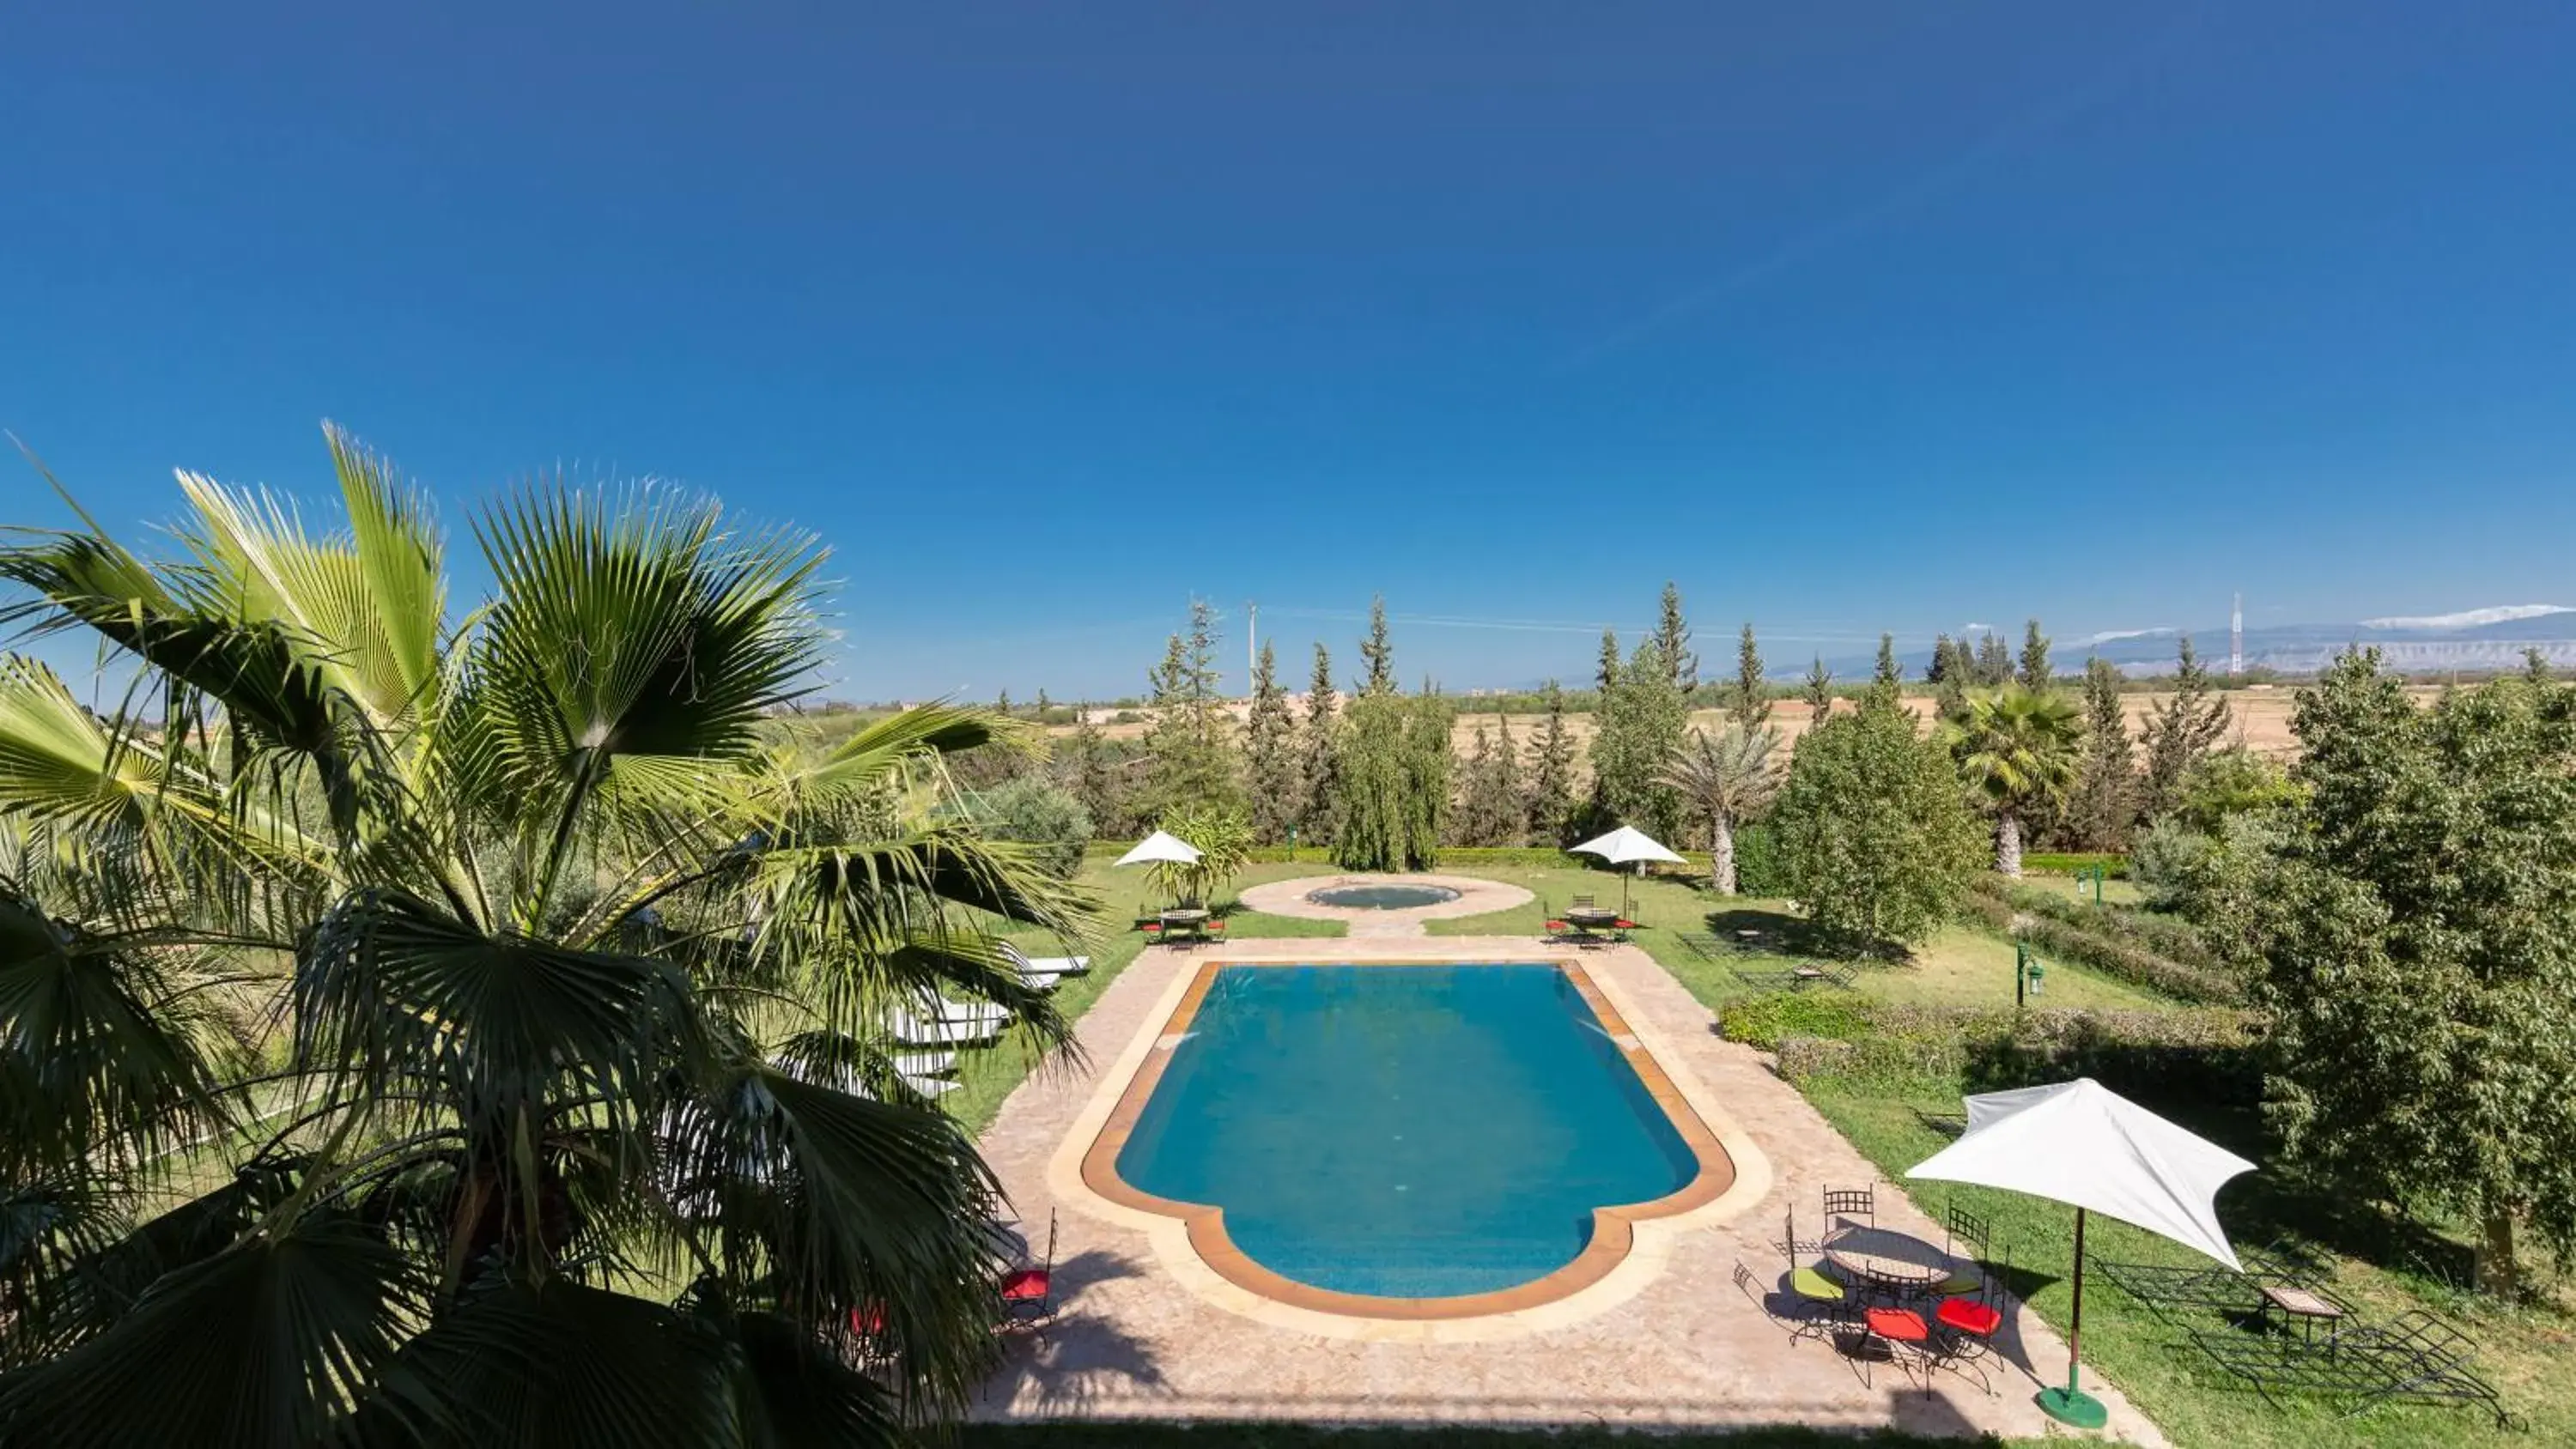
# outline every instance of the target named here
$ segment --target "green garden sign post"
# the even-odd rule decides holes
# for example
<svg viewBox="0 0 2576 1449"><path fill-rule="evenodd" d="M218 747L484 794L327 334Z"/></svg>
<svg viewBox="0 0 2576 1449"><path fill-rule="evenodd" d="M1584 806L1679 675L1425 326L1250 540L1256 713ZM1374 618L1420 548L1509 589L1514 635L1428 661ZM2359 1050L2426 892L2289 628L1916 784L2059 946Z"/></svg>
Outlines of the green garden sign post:
<svg viewBox="0 0 2576 1449"><path fill-rule="evenodd" d="M2016 1009L2026 1006L2028 997L2041 994L2044 984L2044 967L2041 961L2030 952L2026 942L2016 939Z"/></svg>

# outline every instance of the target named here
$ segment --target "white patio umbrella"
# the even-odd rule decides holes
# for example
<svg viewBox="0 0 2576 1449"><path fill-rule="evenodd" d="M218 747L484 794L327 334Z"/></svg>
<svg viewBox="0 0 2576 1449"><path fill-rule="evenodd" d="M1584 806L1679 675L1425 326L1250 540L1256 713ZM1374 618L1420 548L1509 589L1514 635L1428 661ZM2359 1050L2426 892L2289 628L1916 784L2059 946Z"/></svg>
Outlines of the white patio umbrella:
<svg viewBox="0 0 2576 1449"><path fill-rule="evenodd" d="M1202 855L1196 848L1158 828L1113 864L1120 866L1143 864L1196 864Z"/></svg>
<svg viewBox="0 0 2576 1449"><path fill-rule="evenodd" d="M1201 852L1190 844L1157 828L1117 861L1114 865L1183 866L1196 864L1201 858ZM1170 878L1166 877L1165 883L1170 885Z"/></svg>
<svg viewBox="0 0 2576 1449"><path fill-rule="evenodd" d="M1651 861L1683 864L1683 858L1636 829L1624 825L1608 833L1569 848L1572 852L1594 854L1615 865L1640 864ZM1623 874L1622 916L1626 914L1629 902L1627 881Z"/></svg>
<svg viewBox="0 0 2576 1449"><path fill-rule="evenodd" d="M1969 1127L1956 1142L1908 1171L1907 1177L1987 1185L2071 1204L2077 1207L2069 1375L2065 1389L2048 1388L2037 1396L2048 1415L2078 1427L2100 1427L2108 1416L2102 1404L2075 1387L2080 1338L2085 1224L2088 1212L2097 1211L2183 1244L2234 1268L2242 1269L2215 1214L2214 1198L2221 1185L2256 1165L2132 1103L2087 1077L2075 1081L1965 1097Z"/></svg>

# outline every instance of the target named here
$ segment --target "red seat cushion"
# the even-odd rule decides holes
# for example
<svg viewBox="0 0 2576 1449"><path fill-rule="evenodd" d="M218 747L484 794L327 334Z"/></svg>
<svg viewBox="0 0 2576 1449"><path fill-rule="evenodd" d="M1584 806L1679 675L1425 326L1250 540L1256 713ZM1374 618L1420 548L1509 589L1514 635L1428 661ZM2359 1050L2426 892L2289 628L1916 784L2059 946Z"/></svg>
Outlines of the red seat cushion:
<svg viewBox="0 0 2576 1449"><path fill-rule="evenodd" d="M1872 1333L1888 1340L1919 1343L1929 1339L1929 1329L1920 1315L1911 1310L1888 1308L1871 1308L1865 1315L1867 1326Z"/></svg>
<svg viewBox="0 0 2576 1449"><path fill-rule="evenodd" d="M1636 929L1635 923L1625 919L1614 920L1614 929L1620 929L1625 930Z"/></svg>
<svg viewBox="0 0 2576 1449"><path fill-rule="evenodd" d="M1567 929L1567 923L1561 920L1550 920L1545 923L1547 929L1552 931Z"/></svg>
<svg viewBox="0 0 2576 1449"><path fill-rule="evenodd" d="M1004 1302L1017 1302L1041 1300L1049 1296L1050 1276L1046 1270L1024 1269L1013 1272L1002 1281L999 1294Z"/></svg>
<svg viewBox="0 0 2576 1449"><path fill-rule="evenodd" d="M882 1333L886 1325L886 1315L882 1304L866 1304L852 1310L850 1317L850 1326L854 1332L864 1337L873 1337Z"/></svg>
<svg viewBox="0 0 2576 1449"><path fill-rule="evenodd" d="M2001 1324L2001 1313L1990 1305L1970 1298L1954 1297L1943 1301L1936 1313L1938 1320L1948 1327L1979 1337L1990 1337Z"/></svg>

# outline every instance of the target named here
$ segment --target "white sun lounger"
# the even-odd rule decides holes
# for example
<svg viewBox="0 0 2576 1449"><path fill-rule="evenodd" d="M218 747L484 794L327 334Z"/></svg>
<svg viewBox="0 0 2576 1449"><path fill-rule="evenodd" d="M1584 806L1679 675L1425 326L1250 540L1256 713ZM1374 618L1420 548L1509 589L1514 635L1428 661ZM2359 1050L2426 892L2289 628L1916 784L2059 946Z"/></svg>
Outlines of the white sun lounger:
<svg viewBox="0 0 2576 1449"><path fill-rule="evenodd" d="M1006 956L1018 964L1024 976L1030 977L1050 975L1060 978L1064 976L1087 974L1091 964L1089 956L1067 956L1032 958L1011 942L1001 941L1000 946Z"/></svg>
<svg viewBox="0 0 2576 1449"><path fill-rule="evenodd" d="M908 1046L945 1046L983 1044L999 1036L1005 1023L1002 1019L961 1021L929 1018L908 1011L898 1010L889 1014L885 1022L888 1033L895 1041Z"/></svg>
<svg viewBox="0 0 2576 1449"><path fill-rule="evenodd" d="M957 1089L959 1084L942 1078L907 1074L900 1074L902 1082L910 1089L921 1096L935 1099Z"/></svg>
<svg viewBox="0 0 2576 1449"><path fill-rule="evenodd" d="M959 1056L953 1051L900 1053L893 1060L893 1065L898 1074L908 1077L917 1076L941 1076L955 1071Z"/></svg>
<svg viewBox="0 0 2576 1449"><path fill-rule="evenodd" d="M991 1022L1005 1025L1012 1019L1008 1008L989 1002L965 1002L941 997L929 992L921 992L908 1003L909 1009L926 1020L956 1022Z"/></svg>

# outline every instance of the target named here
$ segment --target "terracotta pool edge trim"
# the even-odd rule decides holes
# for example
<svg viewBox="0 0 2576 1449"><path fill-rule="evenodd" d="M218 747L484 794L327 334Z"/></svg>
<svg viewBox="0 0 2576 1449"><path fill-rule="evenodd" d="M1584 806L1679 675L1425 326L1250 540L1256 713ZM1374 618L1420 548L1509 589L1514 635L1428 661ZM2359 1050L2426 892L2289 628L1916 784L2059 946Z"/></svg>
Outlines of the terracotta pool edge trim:
<svg viewBox="0 0 2576 1449"><path fill-rule="evenodd" d="M1670 1194L1640 1203L1595 1207L1593 1236L1575 1259L1538 1279L1494 1292L1441 1298L1402 1298L1337 1292L1292 1280L1261 1266L1238 1248L1224 1229L1222 1207L1163 1198L1132 1186L1118 1172L1115 1163L1172 1057L1163 1044L1186 1031L1220 971L1230 966L1273 967L1312 964L1403 967L1443 964L1419 959L1335 960L1328 963L1212 959L1181 979L1179 1002L1149 1021L1138 1038L1145 1051L1080 1160L1081 1185L1109 1204L1181 1225L1190 1250L1207 1269L1237 1289L1288 1308L1340 1318L1386 1322L1444 1322L1502 1317L1562 1302L1601 1284L1640 1251L1639 1227L1699 1215L1735 1197L1747 1183L1738 1161L1749 1144L1730 1145L1664 1067L1624 1013L1579 960L1534 955L1526 960L1555 968L1566 976L1699 1164L1692 1180ZM1767 1184L1767 1166L1755 1152L1756 1176Z"/></svg>

